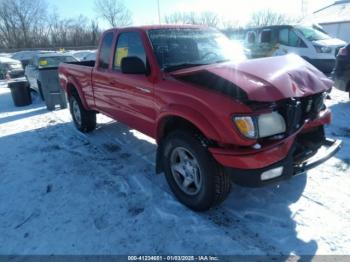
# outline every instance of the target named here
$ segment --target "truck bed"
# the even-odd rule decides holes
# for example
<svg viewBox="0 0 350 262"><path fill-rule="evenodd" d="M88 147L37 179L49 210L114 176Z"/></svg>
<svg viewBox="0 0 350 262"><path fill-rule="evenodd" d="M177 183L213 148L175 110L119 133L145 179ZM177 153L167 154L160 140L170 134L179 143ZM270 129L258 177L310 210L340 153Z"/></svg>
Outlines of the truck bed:
<svg viewBox="0 0 350 262"><path fill-rule="evenodd" d="M95 65L95 61L81 61L77 62L68 62L63 64L70 64L83 66L90 67L94 67Z"/></svg>
<svg viewBox="0 0 350 262"><path fill-rule="evenodd" d="M83 104L86 100L85 106L90 107L94 107L94 99L92 87L92 72L95 65L95 61L84 61L80 62L76 62L62 63L59 65L58 72L60 85L63 87L67 87L66 83L70 78L71 83L77 87L77 88L83 92L81 94L83 99Z"/></svg>

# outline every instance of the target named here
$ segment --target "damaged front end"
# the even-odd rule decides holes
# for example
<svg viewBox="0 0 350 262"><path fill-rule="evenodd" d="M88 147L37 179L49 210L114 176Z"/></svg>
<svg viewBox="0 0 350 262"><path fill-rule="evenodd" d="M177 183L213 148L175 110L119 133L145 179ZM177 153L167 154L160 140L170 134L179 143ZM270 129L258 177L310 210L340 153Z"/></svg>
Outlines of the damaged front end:
<svg viewBox="0 0 350 262"><path fill-rule="evenodd" d="M332 157L338 152L342 144L341 140L334 140L326 138L324 129L324 125L331 123L331 114L324 103L327 92L323 92L305 97L284 99L275 103L256 103L250 102L250 106L253 111L259 111L267 108L282 115L285 121L286 129L285 133L263 138L256 140L262 153L266 149L274 146L279 147L281 144L290 142L290 147L286 157L279 161L266 167L253 169L227 168L228 172L232 174L234 182L243 186L255 187L277 182L283 180L305 173L309 170L316 167ZM251 155L257 156L260 152L256 152Z"/></svg>
<svg viewBox="0 0 350 262"><path fill-rule="evenodd" d="M323 127L331 122L331 113L325 104L325 99L333 83L319 71L299 57L293 56L279 57L253 60L237 64L226 64L183 70L171 74L180 81L193 86L219 93L231 98L239 104L243 104L249 108L250 112L241 113L232 108L231 116L234 128L243 140L251 142L251 146L235 144L209 148L214 158L231 173L234 181L238 184L246 186L259 186L275 182L301 174L319 165L336 154L341 146L341 141L326 139Z"/></svg>
<svg viewBox="0 0 350 262"><path fill-rule="evenodd" d="M271 165L261 168L254 169L226 168L226 170L231 176L234 182L239 185L249 187L258 187L276 183L292 178L292 177L304 174L308 171L320 165L335 155L341 147L342 142L339 140L332 140L325 137L323 127L318 127L306 133L299 133L296 137L286 157L280 161Z"/></svg>
<svg viewBox="0 0 350 262"><path fill-rule="evenodd" d="M256 168L242 168L230 167L226 169L232 176L233 181L237 184L250 187L256 187L278 182L299 175L303 174L323 163L335 155L340 149L342 144L341 140L333 140L325 137L324 125L331 123L331 114L324 103L325 99L326 93L320 93L306 97L285 99L274 103L251 103L250 106L254 111L259 111L267 108L282 115L285 121L286 129L284 133L258 139L256 148L260 150L250 151L246 158L251 158L252 165L254 165L254 160L264 158L267 160L270 154L281 154L282 151L273 151L273 149L287 145L288 150L283 150L288 153L283 159L267 166ZM237 161L231 158L231 161L235 162Z"/></svg>

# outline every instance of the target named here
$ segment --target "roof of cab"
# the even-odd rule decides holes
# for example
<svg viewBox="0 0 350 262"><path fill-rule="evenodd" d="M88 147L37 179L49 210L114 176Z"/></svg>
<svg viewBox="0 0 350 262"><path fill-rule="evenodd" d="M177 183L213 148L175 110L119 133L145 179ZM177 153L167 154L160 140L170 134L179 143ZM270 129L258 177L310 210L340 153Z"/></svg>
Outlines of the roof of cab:
<svg viewBox="0 0 350 262"><path fill-rule="evenodd" d="M129 30L130 29L139 29L147 31L149 30L166 29L206 29L210 28L208 26L200 25L189 25L191 24L185 25L179 25L175 24L171 25L172 24L168 24L164 25L151 25L135 26L129 27L113 28L106 31L109 31L117 29Z"/></svg>

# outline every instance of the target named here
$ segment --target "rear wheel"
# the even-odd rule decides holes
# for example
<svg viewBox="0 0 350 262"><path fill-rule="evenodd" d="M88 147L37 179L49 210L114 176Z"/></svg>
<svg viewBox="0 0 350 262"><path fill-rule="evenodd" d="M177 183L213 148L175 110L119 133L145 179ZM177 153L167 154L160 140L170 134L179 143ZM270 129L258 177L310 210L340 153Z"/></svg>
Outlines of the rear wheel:
<svg viewBox="0 0 350 262"><path fill-rule="evenodd" d="M75 93L74 92L70 98L69 97L70 111L75 125L78 130L84 133L87 133L93 131L96 127L96 113L92 111L86 110L83 106L78 94Z"/></svg>
<svg viewBox="0 0 350 262"><path fill-rule="evenodd" d="M164 147L163 164L166 178L172 191L180 202L192 209L196 211L205 211L216 205L220 204L229 194L231 186L231 182L229 176L224 171L222 167L213 159L211 155L198 138L190 132L182 131L175 131L165 138Z"/></svg>

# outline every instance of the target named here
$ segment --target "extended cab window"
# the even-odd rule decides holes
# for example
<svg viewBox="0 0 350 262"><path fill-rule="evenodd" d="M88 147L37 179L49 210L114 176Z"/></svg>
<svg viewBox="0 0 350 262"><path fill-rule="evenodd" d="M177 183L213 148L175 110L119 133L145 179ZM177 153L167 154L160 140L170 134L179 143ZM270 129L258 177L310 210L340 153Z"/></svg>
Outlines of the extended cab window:
<svg viewBox="0 0 350 262"><path fill-rule="evenodd" d="M121 33L118 39L117 44L115 51L113 67L114 70L120 70L121 62L123 58L128 57L137 57L141 59L144 63L146 66L146 55L142 40L138 32L128 32L124 33Z"/></svg>
<svg viewBox="0 0 350 262"><path fill-rule="evenodd" d="M111 54L113 40L114 34L113 32L106 33L102 41L99 57L99 68L104 69L108 69L109 63L110 54Z"/></svg>

